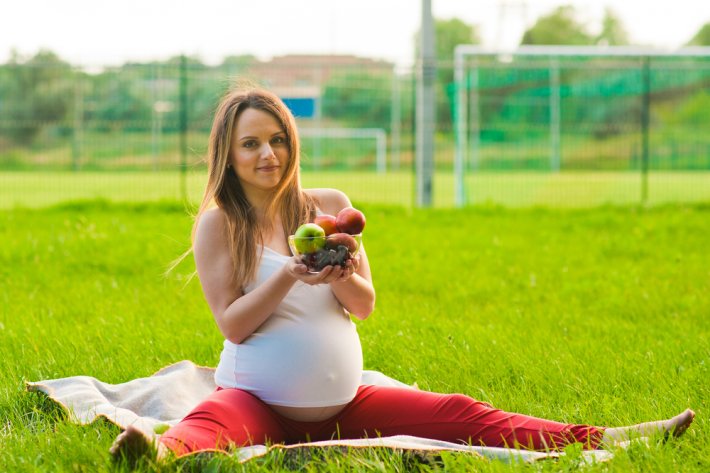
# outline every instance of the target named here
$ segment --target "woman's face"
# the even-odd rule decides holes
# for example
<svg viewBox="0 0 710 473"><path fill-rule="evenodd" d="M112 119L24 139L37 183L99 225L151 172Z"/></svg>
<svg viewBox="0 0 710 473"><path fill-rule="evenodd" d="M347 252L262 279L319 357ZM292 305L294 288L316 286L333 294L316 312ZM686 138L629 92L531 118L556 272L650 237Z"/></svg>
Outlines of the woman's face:
<svg viewBox="0 0 710 473"><path fill-rule="evenodd" d="M285 171L289 156L289 148L286 133L276 118L268 112L252 108L248 108L242 112L236 124L232 139L230 155L230 162L236 173L247 196L257 197L258 193L274 189L278 184Z"/></svg>

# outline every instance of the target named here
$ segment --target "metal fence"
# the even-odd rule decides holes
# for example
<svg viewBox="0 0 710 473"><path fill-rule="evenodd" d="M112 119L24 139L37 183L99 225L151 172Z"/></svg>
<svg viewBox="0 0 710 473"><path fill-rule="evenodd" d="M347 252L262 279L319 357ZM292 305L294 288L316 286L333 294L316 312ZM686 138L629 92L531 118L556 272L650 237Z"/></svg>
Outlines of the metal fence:
<svg viewBox="0 0 710 473"><path fill-rule="evenodd" d="M578 171L636 172L641 174L640 199L648 201L649 172L710 171L710 48L693 48L667 53L632 47L556 47L524 46L511 53L492 51L475 46L458 46L456 53L456 140L457 202L463 204L469 199L464 175L484 171L538 170L547 172Z"/></svg>
<svg viewBox="0 0 710 473"><path fill-rule="evenodd" d="M237 82L251 82L275 90L294 111L302 135L304 176L323 173L372 175L360 181L364 191L391 200L387 185L406 195L397 202L412 205L411 181L414 155L415 71L377 60L347 56L282 56L266 62L247 56L226 58L221 65L206 65L193 58L177 57L169 61L108 67L71 66L47 51L30 58L15 58L0 67L0 172L7 176L42 172L97 173L171 173L185 197L190 173L202 171L212 114L220 97ZM435 206L487 201L517 204L556 203L560 196L540 200L540 190L515 192L527 185L575 189L564 181L574 175L577 182L596 183L600 172L607 176L640 172L645 167L652 172L687 171L698 184L693 194L668 192L669 200L710 200L701 179L710 168L710 62L707 57L670 56L654 60L606 58L578 55L564 58L483 55L467 57L456 74L453 62L438 63ZM636 190L627 199L610 192L598 201L622 202L643 200ZM467 188L465 200L454 196L456 185Z"/></svg>
<svg viewBox="0 0 710 473"><path fill-rule="evenodd" d="M393 64L351 57L334 57L298 57L265 63L246 58L211 67L184 57L165 63L141 64L96 68L71 66L51 57L0 66L0 169L63 170L160 170L199 164L204 153L214 108L220 97L238 81L267 86L284 98L297 116L304 143L306 169L383 169L389 160L389 166L405 165L409 155L401 150L411 142L411 81L407 71L396 73ZM395 149L392 157L386 158L388 140Z"/></svg>

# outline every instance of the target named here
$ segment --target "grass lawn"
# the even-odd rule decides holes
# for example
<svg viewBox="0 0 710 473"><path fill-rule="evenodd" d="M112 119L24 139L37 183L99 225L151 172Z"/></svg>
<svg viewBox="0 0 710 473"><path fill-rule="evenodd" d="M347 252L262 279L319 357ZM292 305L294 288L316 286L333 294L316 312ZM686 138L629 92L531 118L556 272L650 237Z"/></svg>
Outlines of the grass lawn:
<svg viewBox="0 0 710 473"><path fill-rule="evenodd" d="M560 173L508 172L472 173L466 177L466 189L469 204L495 203L513 207L543 206L566 207L592 207L607 203L636 205L641 202L641 177L637 172L564 172ZM102 198L117 201L154 201L164 199L180 199L182 186L180 176L175 172L0 172L0 210L17 206L41 207L69 200ZM304 187L334 187L345 191L355 201L375 204L386 203L392 205L411 207L414 202L414 175L409 172L392 172L380 174L373 172L303 172ZM648 185L648 203L652 205L673 202L710 202L710 172L693 172L651 172ZM441 172L436 174L434 184L434 207L454 207L454 176L450 173ZM200 200L206 174L202 172L189 172L185 182L188 200L195 202Z"/></svg>
<svg viewBox="0 0 710 473"><path fill-rule="evenodd" d="M377 309L370 319L357 323L364 351L365 366L421 388L443 392L463 392L501 408L564 421L616 426L669 417L690 406L697 411L697 420L685 436L672 442L621 450L609 464L592 466L589 471L710 472L710 318L710 255L707 242L710 231L710 206L676 205L650 208L605 206L589 209L504 209L491 206L427 211L355 201L368 217L365 241L378 293ZM82 427L70 423L39 394L24 392L23 382L85 374L115 383L149 375L164 366L186 358L202 365L216 365L222 341L196 280L186 283L193 266L190 258L165 278L164 268L188 246L191 222L180 204L160 203L144 204L92 202L33 209L0 210L0 427L0 471L110 471L108 448L119 429L104 422ZM249 472L304 467L314 470L329 470L564 471L577 468L572 460L525 466L482 461L466 455L445 455L438 463L422 464L405 455L376 450L363 452L318 452L308 460L274 454L245 464ZM232 459L220 456L210 466L237 466ZM190 467L180 463L169 465L169 470Z"/></svg>

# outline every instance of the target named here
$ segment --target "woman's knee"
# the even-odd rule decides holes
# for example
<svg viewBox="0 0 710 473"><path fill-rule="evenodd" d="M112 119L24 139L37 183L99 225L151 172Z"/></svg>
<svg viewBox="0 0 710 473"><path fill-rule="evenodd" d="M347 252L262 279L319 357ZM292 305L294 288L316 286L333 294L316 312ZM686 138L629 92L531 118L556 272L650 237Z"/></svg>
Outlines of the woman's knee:
<svg viewBox="0 0 710 473"><path fill-rule="evenodd" d="M492 407L490 404L477 400L467 395L457 393L451 394L445 394L444 396L448 403L459 406L479 406Z"/></svg>
<svg viewBox="0 0 710 473"><path fill-rule="evenodd" d="M260 400L247 392L235 389L225 389L214 392L197 406L179 423L164 434L164 444L179 455L200 450L226 450L230 445L241 446L264 442L268 438L282 439L281 428L274 419L268 407Z"/></svg>
<svg viewBox="0 0 710 473"><path fill-rule="evenodd" d="M462 416L474 414L478 415L486 411L495 410L490 404L475 399L469 396L462 394L448 394L444 396L444 404L445 410L458 416Z"/></svg>

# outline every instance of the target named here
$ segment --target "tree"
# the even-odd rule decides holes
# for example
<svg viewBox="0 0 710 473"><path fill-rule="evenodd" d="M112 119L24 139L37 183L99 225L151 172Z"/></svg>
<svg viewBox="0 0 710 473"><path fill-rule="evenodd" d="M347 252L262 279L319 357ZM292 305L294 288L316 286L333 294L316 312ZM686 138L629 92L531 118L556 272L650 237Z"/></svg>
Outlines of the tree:
<svg viewBox="0 0 710 473"><path fill-rule="evenodd" d="M456 18L446 20L440 19L435 19L435 43L437 64L440 70L447 70L453 68L454 53L455 47L460 44L479 44L480 40L478 32L475 26L467 24L461 20ZM419 58L421 32L417 31L414 38L415 44L415 59Z"/></svg>
<svg viewBox="0 0 710 473"><path fill-rule="evenodd" d="M230 74L233 75L240 73L247 69L254 64L258 62L257 58L252 55L232 55L224 58L219 68L224 70Z"/></svg>
<svg viewBox="0 0 710 473"><path fill-rule="evenodd" d="M530 45L591 45L595 43L595 39L577 19L577 13L573 6L560 6L549 14L539 18L533 26L524 33L521 44Z"/></svg>
<svg viewBox="0 0 710 473"><path fill-rule="evenodd" d="M336 120L349 126L365 128L390 128L390 116L392 85L391 73L387 73L375 71L348 71L335 74L326 83L323 91L322 104L322 113L325 118Z"/></svg>
<svg viewBox="0 0 710 473"><path fill-rule="evenodd" d="M480 40L478 32L475 26L467 24L461 20L456 18L446 20L435 20L435 29L436 39L435 43L437 60L441 66L449 66L453 63L453 59L455 47L460 44L479 44Z"/></svg>
<svg viewBox="0 0 710 473"><path fill-rule="evenodd" d="M600 33L596 38L595 43L599 45L606 45L610 46L625 45L629 44L628 35L621 19L617 17L614 11L610 8L606 8L603 20L602 21L602 28Z"/></svg>
<svg viewBox="0 0 710 473"><path fill-rule="evenodd" d="M46 125L62 123L70 111L74 93L74 83L75 76L70 65L63 61L51 51L42 50L29 59L24 59L14 52L6 65L1 66L0 75L0 104L3 111L3 118L8 125L1 131L15 142L26 144L31 142Z"/></svg>
<svg viewBox="0 0 710 473"><path fill-rule="evenodd" d="M460 44L480 44L479 32L476 27L468 24L457 18L451 19L435 19L435 42L437 66L437 93L439 97L437 111L437 120L440 127L449 128L452 122L451 108L453 103L454 61L454 51L456 46ZM420 30L415 35L415 44L416 58L419 58L420 44Z"/></svg>
<svg viewBox="0 0 710 473"><path fill-rule="evenodd" d="M84 98L90 105L84 117L100 130L131 131L145 130L150 128L151 118L150 82L145 76L151 67L135 64L129 64L116 69L110 70L90 79L89 88Z"/></svg>
<svg viewBox="0 0 710 473"><path fill-rule="evenodd" d="M710 46L710 22L703 25L694 36L687 44L687 46Z"/></svg>

